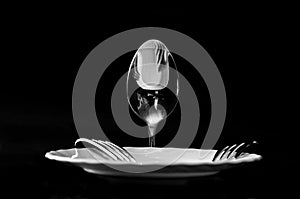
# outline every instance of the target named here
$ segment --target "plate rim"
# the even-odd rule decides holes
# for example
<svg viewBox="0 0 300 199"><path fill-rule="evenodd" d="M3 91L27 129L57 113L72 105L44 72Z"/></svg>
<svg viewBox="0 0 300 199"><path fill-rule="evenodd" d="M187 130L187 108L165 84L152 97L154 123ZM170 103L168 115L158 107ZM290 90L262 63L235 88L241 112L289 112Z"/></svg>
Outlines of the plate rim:
<svg viewBox="0 0 300 199"><path fill-rule="evenodd" d="M58 153L62 151L69 151L73 150L74 151L77 149L81 149L85 150L89 148L70 148L68 149L61 149L53 151L53 150L46 153L45 157L51 160L55 160L57 161L78 164L95 164L116 165L137 166L162 166L167 164L165 163L149 163L145 164L128 162L122 161L110 161L108 160L104 161L93 159L73 159L70 157L66 157L55 155L55 153ZM241 158L237 159L214 161L215 162L210 161L196 162L185 162L173 163L166 165L169 166L216 166L226 164L239 164L249 162L254 162L262 159L262 156L257 154L252 153L248 153L247 155ZM189 150L199 150L212 151L216 152L218 150L211 149L207 149L185 148L178 148L170 147L166 148L154 147L158 150L164 149ZM129 148L142 149L148 149L152 147L124 147L125 149Z"/></svg>

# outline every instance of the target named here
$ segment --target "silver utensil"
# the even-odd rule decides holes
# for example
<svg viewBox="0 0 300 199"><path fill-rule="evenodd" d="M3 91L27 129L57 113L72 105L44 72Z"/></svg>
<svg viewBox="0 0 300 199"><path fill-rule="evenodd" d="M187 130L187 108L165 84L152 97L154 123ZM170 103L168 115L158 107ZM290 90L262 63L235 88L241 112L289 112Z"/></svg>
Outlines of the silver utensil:
<svg viewBox="0 0 300 199"><path fill-rule="evenodd" d="M136 162L135 158L125 149L116 145L112 143L107 141L98 140L92 139L80 138L76 140L75 145L79 142L86 142L96 147L101 154L102 157L109 160L117 161ZM77 151L74 157L77 157Z"/></svg>
<svg viewBox="0 0 300 199"><path fill-rule="evenodd" d="M252 141L254 142L246 143L245 142L238 145L236 144L230 145L232 146L227 146L222 149L218 150L214 156L212 161L216 161L228 159L236 158L236 159L241 157L246 154L246 149L253 145L258 143L256 141Z"/></svg>

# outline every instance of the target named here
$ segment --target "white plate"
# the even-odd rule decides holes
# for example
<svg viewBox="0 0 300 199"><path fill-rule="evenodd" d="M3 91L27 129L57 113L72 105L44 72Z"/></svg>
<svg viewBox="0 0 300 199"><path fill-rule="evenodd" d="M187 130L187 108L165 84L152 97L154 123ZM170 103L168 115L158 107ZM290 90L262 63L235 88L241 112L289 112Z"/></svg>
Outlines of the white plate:
<svg viewBox="0 0 300 199"><path fill-rule="evenodd" d="M242 164L259 160L263 157L256 154L247 154L240 158L213 162L212 159L217 150L190 149L174 148L127 147L123 147L126 149L134 156L138 163L131 163L116 161L109 161L104 159L98 155L96 149L92 148L83 148L77 149L78 153L77 157L73 158L76 153L75 148L48 152L45 156L50 159L73 164L82 168L88 172L101 175L136 177L160 177L164 178L177 177L188 177L212 175L222 170L242 165ZM125 170L138 171L135 173L121 172ZM145 170L156 170L152 172L140 172Z"/></svg>

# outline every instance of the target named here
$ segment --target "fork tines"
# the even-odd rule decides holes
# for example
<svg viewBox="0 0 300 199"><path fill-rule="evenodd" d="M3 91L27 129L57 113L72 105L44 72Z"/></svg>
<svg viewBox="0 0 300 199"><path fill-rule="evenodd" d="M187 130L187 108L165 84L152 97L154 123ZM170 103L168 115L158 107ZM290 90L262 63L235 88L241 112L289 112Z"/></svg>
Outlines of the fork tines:
<svg viewBox="0 0 300 199"><path fill-rule="evenodd" d="M98 151L102 153L101 155L103 155L108 159L116 161L117 161L136 162L135 158L125 149L118 146L110 142L106 141L92 139L92 140L84 138L80 138L76 140L75 145L79 142L86 142L94 146L98 149Z"/></svg>
<svg viewBox="0 0 300 199"><path fill-rule="evenodd" d="M250 143L242 143L238 145L236 144L230 145L232 146L227 146L220 150L218 150L214 156L212 161L222 160L226 159L237 158L241 157L241 156L247 148L254 144L258 144L256 143L258 142L254 141Z"/></svg>
<svg viewBox="0 0 300 199"><path fill-rule="evenodd" d="M104 147L108 150L119 160L133 162L135 162L135 160L133 156L126 150L125 149L118 146L110 142L106 141L96 140L94 139L92 140L98 143Z"/></svg>

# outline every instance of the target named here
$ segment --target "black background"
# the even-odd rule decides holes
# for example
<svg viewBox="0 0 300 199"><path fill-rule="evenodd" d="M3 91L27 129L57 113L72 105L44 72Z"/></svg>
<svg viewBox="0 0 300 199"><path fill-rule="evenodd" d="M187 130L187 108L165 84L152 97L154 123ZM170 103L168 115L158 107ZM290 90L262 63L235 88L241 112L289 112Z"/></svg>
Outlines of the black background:
<svg viewBox="0 0 300 199"><path fill-rule="evenodd" d="M271 9L251 9L222 14L216 11L201 15L197 10L193 11L183 8L172 8L172 12L166 12L161 8L152 16L137 16L134 11L120 12L113 9L105 13L101 10L84 14L82 10L72 10L71 8L45 7L37 9L11 6L8 11L2 14L1 60L0 139L0 160L1 194L24 195L42 198L79 198L96 197L103 194L107 197L117 198L130 197L130 194L121 195L116 189L144 190L140 194L150 198L159 198L170 196L181 197L188 193L204 194L207 198L211 195L222 198L255 198L261 196L277 196L281 193L286 194L287 177L292 175L288 169L291 164L281 161L280 157L290 157L284 150L273 150L277 146L286 147L287 127L283 121L290 116L284 113L288 106L285 100L289 96L286 82L290 80L287 75L291 66L287 55L292 56L287 48L292 32L292 23L293 17ZM115 34L130 29L151 26L170 28L181 32L191 37L201 44L210 55L217 65L225 84L228 105L226 121L222 135L215 149L227 144L255 140L259 143L258 152L265 157L262 161L247 167L226 172L219 176L209 179L193 179L183 186L162 181L158 183L143 185L145 181L128 180L97 178L77 168L44 159L44 155L47 151L72 147L77 135L72 118L72 89L76 74L81 64L90 51L105 39ZM156 191L146 194L147 187ZM196 141L192 147L201 147ZM221 192L211 191L217 187Z"/></svg>

